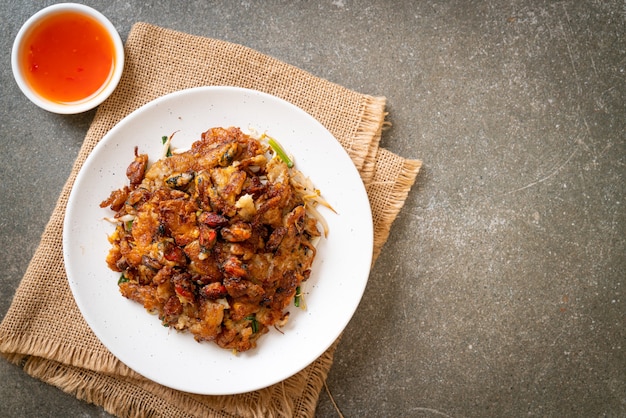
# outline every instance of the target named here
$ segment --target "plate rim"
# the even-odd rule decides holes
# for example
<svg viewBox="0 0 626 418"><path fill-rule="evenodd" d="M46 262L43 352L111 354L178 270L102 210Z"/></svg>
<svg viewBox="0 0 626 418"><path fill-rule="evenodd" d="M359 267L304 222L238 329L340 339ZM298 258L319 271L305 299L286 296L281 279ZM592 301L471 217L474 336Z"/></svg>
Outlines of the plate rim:
<svg viewBox="0 0 626 418"><path fill-rule="evenodd" d="M139 107L121 119L108 131L101 138L83 162L77 174L69 194L63 226L63 259L71 292L80 312L89 327L101 343L119 360L133 370L146 378L173 389L207 395L226 395L239 394L264 388L297 374L318 359L341 335L352 318L361 302L371 271L371 265L373 258L373 216L366 189L358 172L347 152L339 142L326 127L313 116L296 105L281 98L258 90L229 86L203 86L179 90L158 97ZM348 158L352 164L353 173L358 177L362 194L365 198L367 216L369 221L365 227L368 231L368 244L369 250L367 260L367 272L362 280L356 303L345 317L345 321L336 335L320 348L319 353L307 363L289 373L289 375L270 381L260 386L250 387L237 391L208 391L204 390L196 391L169 385L146 375L132 366L125 363L103 339L87 317L72 279L74 273L71 264L69 247L72 240L69 224L73 218L73 212L76 208L76 203L73 198L75 190L79 189L87 174L87 170L100 153L102 148L106 147L110 142L115 143L114 139L124 127L139 115L170 100L195 94L218 94L224 92L238 94L249 94L266 98L270 100L276 100L313 121L333 139L345 155L341 158ZM262 341L256 349L260 351L263 347ZM102 269L107 268L104 264Z"/></svg>

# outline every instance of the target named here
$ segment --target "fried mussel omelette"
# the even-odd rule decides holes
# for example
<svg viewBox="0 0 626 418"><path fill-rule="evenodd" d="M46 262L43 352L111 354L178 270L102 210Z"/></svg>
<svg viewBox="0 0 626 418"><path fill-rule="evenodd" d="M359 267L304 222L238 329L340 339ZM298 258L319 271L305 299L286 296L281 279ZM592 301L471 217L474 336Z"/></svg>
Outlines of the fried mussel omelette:
<svg viewBox="0 0 626 418"><path fill-rule="evenodd" d="M118 285L122 295L143 305L147 311L157 314L163 325L182 331L191 332L197 341L211 341L223 348L241 352L256 347L257 340L272 327L282 327L290 316L286 308L294 301L302 283L309 277L316 252L314 243L320 236L316 218L308 214L306 208L306 191L294 186L292 169L266 143L242 132L239 128L210 128L185 152L169 154L150 165L146 154L139 154L136 147L134 159L127 168L128 185L112 193L100 206L113 210L116 229L109 237L111 246L106 262L111 269L121 273Z"/></svg>

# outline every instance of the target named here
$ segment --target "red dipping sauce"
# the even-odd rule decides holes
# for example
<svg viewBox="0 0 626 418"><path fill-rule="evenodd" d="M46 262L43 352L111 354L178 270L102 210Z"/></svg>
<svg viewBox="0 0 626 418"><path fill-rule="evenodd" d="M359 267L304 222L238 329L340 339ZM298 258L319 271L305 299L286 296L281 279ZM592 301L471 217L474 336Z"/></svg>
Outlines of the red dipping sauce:
<svg viewBox="0 0 626 418"><path fill-rule="evenodd" d="M53 102L64 103L76 102L88 98L103 88L107 83L113 72L115 61L114 43L107 31L98 21L88 16L74 12L63 12L48 16L26 36L20 62L26 82L41 96Z"/></svg>

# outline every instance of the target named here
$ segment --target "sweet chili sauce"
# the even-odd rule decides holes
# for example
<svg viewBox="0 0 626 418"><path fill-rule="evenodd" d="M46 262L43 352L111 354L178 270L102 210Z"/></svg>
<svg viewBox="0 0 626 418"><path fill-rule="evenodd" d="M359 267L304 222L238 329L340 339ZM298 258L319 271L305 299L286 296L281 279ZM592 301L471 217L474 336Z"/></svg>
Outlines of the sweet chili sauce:
<svg viewBox="0 0 626 418"><path fill-rule="evenodd" d="M26 81L43 97L54 102L76 102L91 96L104 86L112 73L115 62L114 47L113 41L103 26L93 18L74 12L65 12L52 15L45 20L27 36L22 60Z"/></svg>

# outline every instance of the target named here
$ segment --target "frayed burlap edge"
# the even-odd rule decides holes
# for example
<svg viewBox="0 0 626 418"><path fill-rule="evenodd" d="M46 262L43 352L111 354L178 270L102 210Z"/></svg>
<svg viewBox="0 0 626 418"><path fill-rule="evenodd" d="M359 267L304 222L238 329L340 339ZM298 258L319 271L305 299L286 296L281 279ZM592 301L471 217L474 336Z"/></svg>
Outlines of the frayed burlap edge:
<svg viewBox="0 0 626 418"><path fill-rule="evenodd" d="M376 154L374 165L376 166L375 173L370 182L365 184L373 214L374 232L374 242L373 261L377 259L389 235L391 226L404 204L410 190L423 163L419 160L404 159L380 147ZM397 166L396 170L385 170L380 162L386 161L386 167Z"/></svg>
<svg viewBox="0 0 626 418"><path fill-rule="evenodd" d="M365 154L364 160L359 172L364 184L370 183L375 173L376 165L376 154L378 150L386 115L385 109L386 103L386 98L366 95L361 116L362 123L358 128L355 134L356 138L369 138L370 144Z"/></svg>
<svg viewBox="0 0 626 418"><path fill-rule="evenodd" d="M0 348L2 350L1 354L11 363L18 364L33 358L41 358L55 362L59 361L68 366L73 367L80 367L88 370L97 371L101 373L112 374L127 377L137 377L141 376L126 366L110 353L104 355L99 352L88 352L70 344L59 343L36 337L15 335L8 335Z"/></svg>
<svg viewBox="0 0 626 418"><path fill-rule="evenodd" d="M271 387L255 392L256 406L242 406L237 397L227 396L216 396L210 397L174 391L137 376L124 376L105 374L37 357L29 357L24 363L23 368L29 374L59 388L68 393L82 400L102 406L106 411L119 417L138 418L148 416L187 417L204 417L210 412L213 417L241 417L260 418L306 416L317 406L318 396L296 397L302 390L302 384L306 385L305 393L319 394L326 379L327 372L333 360L333 355L338 341L315 362L302 372ZM222 408L215 408L214 403L223 403Z"/></svg>

